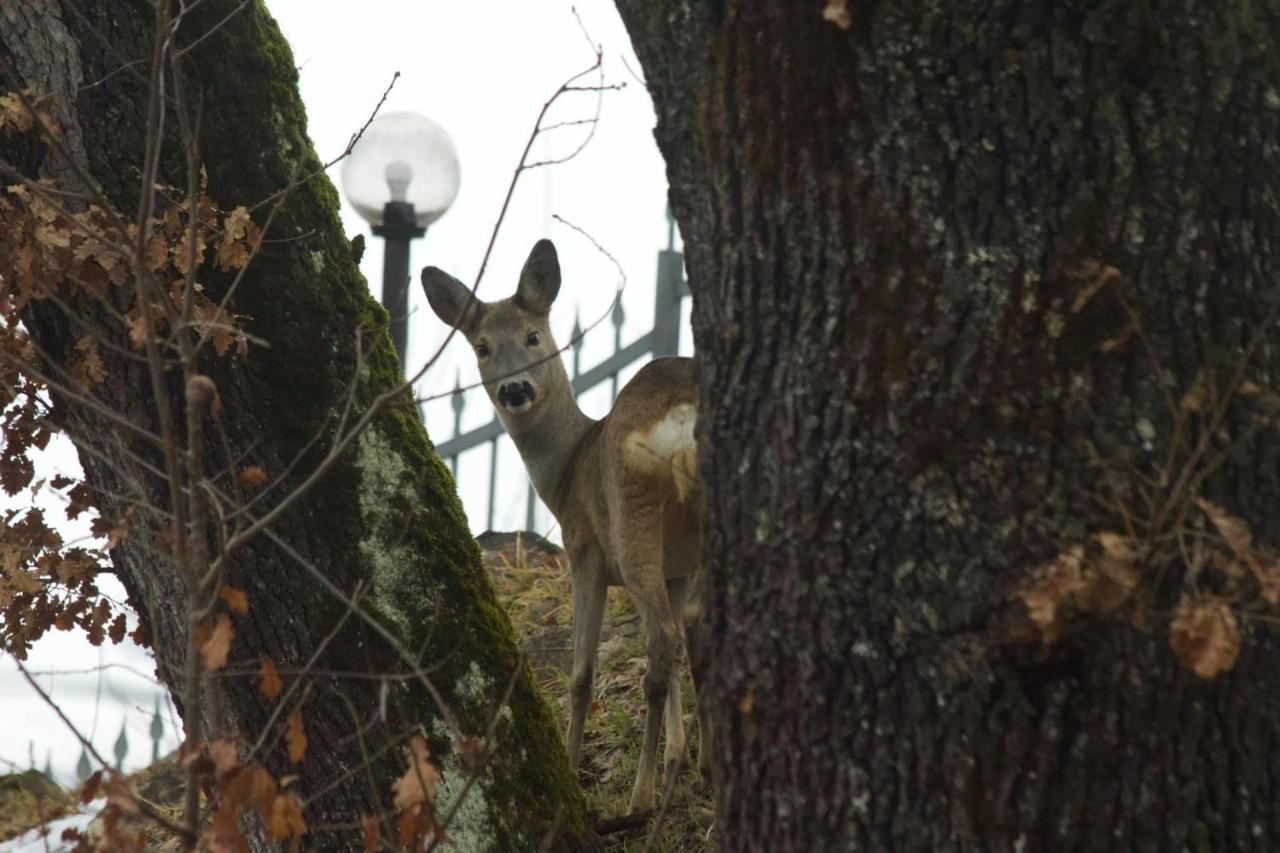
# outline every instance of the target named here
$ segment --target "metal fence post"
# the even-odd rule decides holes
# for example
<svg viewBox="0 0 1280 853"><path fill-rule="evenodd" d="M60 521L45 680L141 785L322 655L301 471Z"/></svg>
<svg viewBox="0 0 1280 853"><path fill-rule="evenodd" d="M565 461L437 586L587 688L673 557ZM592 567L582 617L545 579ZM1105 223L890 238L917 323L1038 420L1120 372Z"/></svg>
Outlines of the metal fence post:
<svg viewBox="0 0 1280 853"><path fill-rule="evenodd" d="M498 455L498 437L494 437L490 442L491 452L488 492L487 530L493 530L495 511L496 479Z"/></svg>
<svg viewBox="0 0 1280 853"><path fill-rule="evenodd" d="M455 388L452 394L451 403L454 416L453 423L453 433L455 437L461 434L461 416L466 403L461 387L460 378L460 371L457 371L455 382ZM456 482L458 470L458 458L456 454L450 457L451 470Z"/></svg>
<svg viewBox="0 0 1280 853"><path fill-rule="evenodd" d="M681 307L682 298L687 289L683 274L683 255L674 249L674 218L668 208L668 247L659 252L657 281L655 291L654 325L653 330L653 355L657 357L678 355Z"/></svg>

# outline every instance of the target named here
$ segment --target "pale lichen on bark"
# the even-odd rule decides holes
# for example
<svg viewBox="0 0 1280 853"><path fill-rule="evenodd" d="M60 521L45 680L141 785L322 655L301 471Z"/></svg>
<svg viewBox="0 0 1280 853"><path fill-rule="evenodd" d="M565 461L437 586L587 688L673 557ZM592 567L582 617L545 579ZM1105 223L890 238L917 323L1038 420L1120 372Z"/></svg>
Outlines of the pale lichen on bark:
<svg viewBox="0 0 1280 853"><path fill-rule="evenodd" d="M406 601L404 596L408 582L414 579L415 593L422 591L421 575L423 568L420 555L403 540L403 528L408 521L404 512L417 500L416 485L408 465L393 445L371 426L357 439L358 463L361 472L358 499L363 532L359 545L360 552L369 565L372 603L376 611L392 619L403 636L410 637L421 631L405 608L411 602L415 611L424 608L430 612L432 601L416 594Z"/></svg>

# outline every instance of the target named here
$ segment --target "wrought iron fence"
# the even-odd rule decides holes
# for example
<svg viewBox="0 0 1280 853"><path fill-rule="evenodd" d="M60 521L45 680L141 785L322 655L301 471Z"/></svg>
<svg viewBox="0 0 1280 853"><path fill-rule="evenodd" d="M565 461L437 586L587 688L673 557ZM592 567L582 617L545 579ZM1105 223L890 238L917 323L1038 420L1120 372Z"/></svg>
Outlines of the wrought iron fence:
<svg viewBox="0 0 1280 853"><path fill-rule="evenodd" d="M166 729L162 713L162 700L156 695L147 730L150 743L150 764L155 764L162 756L162 748L165 742ZM117 770L122 770L135 746L129 739L130 713L144 713L133 710L131 703L122 703L126 709L126 714L119 733L113 743L111 752L115 760L113 767ZM87 749L82 744L75 770L75 783L83 783L96 768ZM44 765L40 770L49 779L59 781L58 774L53 770L52 751L48 750ZM28 741L28 759L29 769L36 770L35 741Z"/></svg>
<svg viewBox="0 0 1280 853"><path fill-rule="evenodd" d="M613 353L600 363L584 371L579 368L583 337L580 321L576 318L570 339L570 373L574 394L580 395L604 383L609 383L611 405L618 392L620 373L629 366L647 357L678 355L682 301L690 293L683 271L683 254L674 248L674 220L668 215L668 246L658 252L653 327L625 346L621 345L621 332L625 317L620 300L616 302L610 317L613 333ZM437 445L438 456L448 461L456 478L459 458L465 452L487 444L490 450L486 528L493 530L498 474L498 443L505 430L496 415L489 423L462 433L461 423L467 400L459 379L452 394L453 437ZM531 483L527 483L526 530L533 530L538 502Z"/></svg>

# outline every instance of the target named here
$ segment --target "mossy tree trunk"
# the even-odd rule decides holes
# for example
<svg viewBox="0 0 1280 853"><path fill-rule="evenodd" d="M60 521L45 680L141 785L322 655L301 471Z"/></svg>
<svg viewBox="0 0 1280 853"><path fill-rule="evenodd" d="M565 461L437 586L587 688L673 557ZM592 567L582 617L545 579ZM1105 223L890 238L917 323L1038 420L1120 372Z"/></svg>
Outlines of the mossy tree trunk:
<svg viewBox="0 0 1280 853"><path fill-rule="evenodd" d="M1040 644L1016 591L1039 565L1151 509L1132 499L1143 488L1164 502L1174 480L1159 481L1176 423L1204 426L1203 395L1178 402L1200 377L1221 391L1256 335L1262 338L1243 375L1266 389L1280 378L1280 347L1264 321L1276 301L1280 223L1280 10L1275 3L1107 2L619 2L654 100L675 210L686 242L701 370L700 449L707 499L704 541L717 704L717 826L723 850L1270 850L1280 848L1280 682L1271 609L1235 600L1242 636L1238 663L1222 676L1198 679L1170 651L1170 612L1191 592L1212 593L1223 580L1173 564L1145 567L1133 600L1110 616L1079 615L1055 643ZM1280 447L1269 427L1255 432L1240 400L1204 436L1218 465L1197 492L1245 518L1263 546L1280 546ZM1123 471L1151 476L1132 490L1107 486Z"/></svg>
<svg viewBox="0 0 1280 853"><path fill-rule="evenodd" d="M482 567L448 471L437 458L407 394L372 423L356 445L272 530L344 592L362 591L361 602L427 666L468 734L480 737L519 664L513 634ZM241 465L257 464L274 477L302 455L286 482L258 510L300 482L327 451L357 363L356 329L362 328L365 365L359 372L355 414L402 380L381 309L371 300L338 220L338 199L327 177L319 174L289 194L232 304L250 334L264 341L240 361L210 357L207 369L221 391L223 424ZM412 678L367 679L342 674L404 674L407 669L391 648L360 620L351 617L315 661L302 706L309 746L300 765L289 762L281 739L269 739L268 766L279 775L299 773L297 789L308 801L308 849L358 848L360 816L390 807L390 783L404 768L398 743L415 730L426 733L444 776L437 802L440 816L460 794L466 774L434 703ZM146 131L147 63L130 64L151 54L153 10L147 3L23 0L0 9L0 61L24 86L53 97L68 149L117 207L131 216L136 207ZM201 149L211 196L224 209L255 204L320 166L309 142L292 53L261 2L251 2L190 53L184 69L191 91L202 99ZM582 801L547 705L522 665L497 728L496 752L448 831L456 849L535 849L557 820L557 845L574 846L583 834ZM324 591L300 561L261 537L235 559L224 582L247 590L251 610L235 620L232 664L268 656L284 671L303 667L347 612L347 603ZM181 685L186 632L181 578L138 532L113 551L115 570L151 634L160 677L172 688ZM162 485L134 460L137 453L159 465L157 455L106 429L84 437L99 455L81 455L89 482L105 495L103 512L120 516L126 480L149 484L158 506L167 505ZM255 737L273 709L248 674L222 679L223 688L207 707L182 712L213 714L209 727ZM101 398L147 428L154 429L156 404L145 366L102 349L108 377L98 390ZM23 138L0 138L0 159L30 176L49 176L76 190L75 176L54 152ZM32 335L55 360L65 359L83 328L47 306L30 317ZM184 24L178 41L188 44L241 5L233 0L207 0ZM170 106L169 139L160 168L163 182L185 187L185 164ZM209 268L200 275L217 300L230 278ZM88 325L128 346L105 318L87 317ZM206 455L217 465L229 464L211 429ZM69 425L81 417L60 402ZM253 215L261 226L268 207ZM377 721L383 699L388 718Z"/></svg>

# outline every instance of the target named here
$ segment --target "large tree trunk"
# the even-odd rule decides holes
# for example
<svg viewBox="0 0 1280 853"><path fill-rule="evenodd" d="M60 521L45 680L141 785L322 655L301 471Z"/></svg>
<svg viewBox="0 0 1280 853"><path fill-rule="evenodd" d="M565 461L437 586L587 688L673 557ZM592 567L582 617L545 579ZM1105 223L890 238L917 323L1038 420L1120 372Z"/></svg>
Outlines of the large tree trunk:
<svg viewBox="0 0 1280 853"><path fill-rule="evenodd" d="M511 628L480 565L450 474L437 458L406 392L271 530L299 556L261 536L235 559L224 582L248 591L249 613L236 618L232 662L270 657L282 671L304 666L348 612L347 603L323 589L303 563L310 562L346 594L361 588L361 604L429 669L467 735L481 737L510 683L509 707L497 719L494 753L447 832L457 849L533 850L555 825L557 845L575 846L583 832L583 804L549 709L518 658ZM370 298L340 226L336 193L323 173L291 192L231 305L249 332L270 346L252 346L243 362L210 356L206 371L217 381L230 448L274 476L302 457L274 498L299 484L328 451L348 387L357 372L356 329L363 327L363 356L353 418L402 379L382 312ZM391 781L404 770L399 745L413 731L425 732L443 776L436 806L440 819L462 793L468 758L455 752L439 710L393 649L359 618L351 617L314 663L302 707L309 745L301 765L288 761L283 739L272 737L266 763L275 774L301 773L297 789L308 801L308 849L359 848L360 817L390 808ZM147 64L153 35L150 3L18 0L0 7L0 61L26 88L53 96L67 149L126 217L136 209L147 122ZM201 148L211 195L224 210L257 203L320 166L307 137L292 55L261 1L254 0L198 46L184 67L193 102L202 98ZM136 528L113 553L115 568L151 635L160 677L171 687L181 686L187 633L181 577ZM104 495L102 511L118 518L131 483L145 483L159 506L168 506L162 484L137 463L134 453L162 465L152 449L106 429L79 437L99 454L80 454L90 483ZM251 738L264 730L273 707L251 675L226 679L205 708L184 708L184 717L203 712L214 733L236 730ZM98 395L145 428L156 430L156 402L145 366L102 348L108 376ZM48 176L75 190L80 182L54 151L22 137L0 137L0 159L30 176ZM84 329L47 304L28 318L33 337L57 360L66 358ZM241 5L233 0L208 0L184 22L179 41L188 45ZM185 163L180 145L170 144L162 158L161 180L185 188ZM208 268L200 276L216 300L231 277ZM229 464L212 427L206 452L213 467ZM128 349L128 343L104 316L87 322ZM69 429L85 423L72 405L63 407ZM175 375L169 383L174 400L183 398ZM167 137L175 142L172 101ZM377 722L382 699L388 718Z"/></svg>
<svg viewBox="0 0 1280 853"><path fill-rule="evenodd" d="M1234 602L1244 632L1235 669L1208 681L1190 673L1170 649L1170 613L1187 593L1229 585L1210 569L1193 578L1178 559L1144 567L1133 595L1110 616L1081 611L1042 643L1018 592L1048 560L1151 511L1136 496L1143 488L1182 513L1200 493L1246 518L1262 545L1280 546L1278 446L1266 429L1252 435L1244 402L1233 403L1214 430L1200 392L1177 404L1205 370L1205 386L1223 391L1275 302L1280 221L1280 11L1275 4L735 1L703 4L618 0L654 98L675 212L686 242L701 370L700 449L706 496L707 607L715 672L717 828L724 850L1280 850L1280 682L1274 637L1256 589ZM1169 448L1179 466L1189 458L1174 422L1207 439L1210 457L1240 441L1208 477L1173 495L1178 473L1159 481ZM1269 328L1243 374L1264 388L1276 381L1280 352Z"/></svg>

